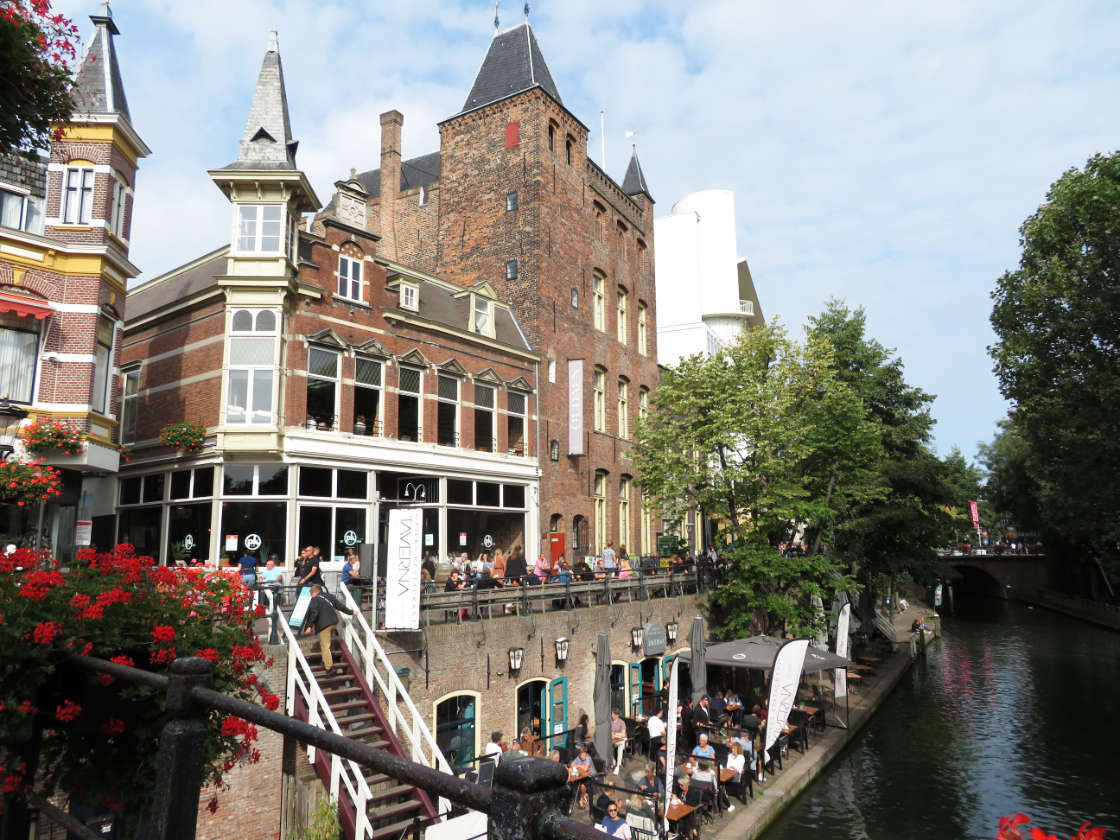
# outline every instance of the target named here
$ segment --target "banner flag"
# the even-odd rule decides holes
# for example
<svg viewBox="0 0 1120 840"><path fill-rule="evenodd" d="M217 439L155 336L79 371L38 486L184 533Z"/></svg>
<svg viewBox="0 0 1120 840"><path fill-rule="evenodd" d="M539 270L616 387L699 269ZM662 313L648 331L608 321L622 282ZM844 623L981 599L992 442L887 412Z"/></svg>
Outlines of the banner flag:
<svg viewBox="0 0 1120 840"><path fill-rule="evenodd" d="M972 522L974 529L980 530L979 529L978 505L976 501L970 501L969 503Z"/></svg>
<svg viewBox="0 0 1120 840"><path fill-rule="evenodd" d="M666 774L665 783L666 799L664 809L664 831L669 832L669 821L668 817L669 801L673 790L678 719L677 715L678 677L679 657L674 657L671 667L668 708L666 726Z"/></svg>
<svg viewBox="0 0 1120 840"><path fill-rule="evenodd" d="M419 508L402 509L398 508L389 511L385 593L385 629L420 629L420 619L422 512Z"/></svg>
<svg viewBox="0 0 1120 840"><path fill-rule="evenodd" d="M778 651L772 668L764 753L768 751L776 742L787 722L789 714L793 707L809 643L809 639L799 639L786 642Z"/></svg>
<svg viewBox="0 0 1120 840"><path fill-rule="evenodd" d="M836 656L847 658L849 638L849 628L851 607L851 603L845 603L842 608L837 622L836 641ZM834 671L835 697L839 698L847 696L846 679L846 669L837 667Z"/></svg>

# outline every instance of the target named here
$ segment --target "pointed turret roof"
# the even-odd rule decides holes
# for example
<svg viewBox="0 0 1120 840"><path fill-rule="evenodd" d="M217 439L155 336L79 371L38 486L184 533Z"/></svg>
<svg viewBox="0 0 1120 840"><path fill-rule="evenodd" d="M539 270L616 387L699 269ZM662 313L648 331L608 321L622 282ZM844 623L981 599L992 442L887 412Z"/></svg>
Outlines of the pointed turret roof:
<svg viewBox="0 0 1120 840"><path fill-rule="evenodd" d="M74 92L75 112L79 114L118 114L131 121L113 41L119 31L113 20L108 2L103 2L98 13L90 17L95 27L75 76L75 88Z"/></svg>
<svg viewBox="0 0 1120 840"><path fill-rule="evenodd" d="M237 160L225 168L230 169L259 170L265 169L296 170L295 157L298 142L292 139L284 79L276 32L270 34L269 45L264 57Z"/></svg>
<svg viewBox="0 0 1120 840"><path fill-rule="evenodd" d="M635 149L634 149L621 186L623 192L630 196L642 194L652 202L654 201L647 184Z"/></svg>
<svg viewBox="0 0 1120 840"><path fill-rule="evenodd" d="M471 111L534 88L541 88L558 103L563 104L530 24L526 21L510 29L495 34L469 95L460 113Z"/></svg>

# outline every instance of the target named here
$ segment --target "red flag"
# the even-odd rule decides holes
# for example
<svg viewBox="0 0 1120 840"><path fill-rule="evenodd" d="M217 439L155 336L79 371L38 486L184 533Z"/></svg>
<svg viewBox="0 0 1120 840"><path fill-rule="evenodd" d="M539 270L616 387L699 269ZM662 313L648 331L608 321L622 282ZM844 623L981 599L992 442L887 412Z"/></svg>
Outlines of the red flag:
<svg viewBox="0 0 1120 840"><path fill-rule="evenodd" d="M978 507L976 501L969 501L970 509L973 526L974 528L978 529L979 527Z"/></svg>

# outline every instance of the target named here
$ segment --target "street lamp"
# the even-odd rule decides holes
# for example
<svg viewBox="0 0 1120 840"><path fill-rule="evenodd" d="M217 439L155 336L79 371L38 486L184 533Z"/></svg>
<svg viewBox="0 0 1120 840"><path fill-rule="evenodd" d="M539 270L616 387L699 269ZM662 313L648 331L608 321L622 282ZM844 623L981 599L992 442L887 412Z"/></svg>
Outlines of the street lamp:
<svg viewBox="0 0 1120 840"><path fill-rule="evenodd" d="M0 400L0 460L7 460L15 451L14 445L16 433L22 421L28 414L27 410L11 404L8 398L5 394Z"/></svg>
<svg viewBox="0 0 1120 840"><path fill-rule="evenodd" d="M569 647L569 640L565 637L560 637L555 640L556 659L558 663L562 663L566 661L568 657Z"/></svg>
<svg viewBox="0 0 1120 840"><path fill-rule="evenodd" d="M632 645L635 648L641 648L643 637L643 629L640 627L634 627L631 629Z"/></svg>
<svg viewBox="0 0 1120 840"><path fill-rule="evenodd" d="M522 664L524 653L524 648L519 647L509 648L509 667L511 672L520 671Z"/></svg>
<svg viewBox="0 0 1120 840"><path fill-rule="evenodd" d="M678 623L674 621L666 624L666 633L669 643L673 643L676 641L678 634Z"/></svg>

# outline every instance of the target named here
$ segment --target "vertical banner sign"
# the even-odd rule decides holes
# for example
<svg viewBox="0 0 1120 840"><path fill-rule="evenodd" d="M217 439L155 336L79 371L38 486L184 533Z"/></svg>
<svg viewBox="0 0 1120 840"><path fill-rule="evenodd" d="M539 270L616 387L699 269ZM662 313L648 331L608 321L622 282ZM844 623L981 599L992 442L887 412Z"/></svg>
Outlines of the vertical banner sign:
<svg viewBox="0 0 1120 840"><path fill-rule="evenodd" d="M972 524L977 533L979 538L980 527L978 513L978 506L976 501L969 501Z"/></svg>
<svg viewBox="0 0 1120 840"><path fill-rule="evenodd" d="M851 603L844 603L838 618L836 636L836 655L846 659L848 654L849 630ZM839 699L847 695L846 681L846 668L837 668L834 672L835 697Z"/></svg>
<svg viewBox="0 0 1120 840"><path fill-rule="evenodd" d="M809 643L809 639L800 639L787 642L779 649L773 665L769 697L769 711L767 720L764 753L768 751L776 742L787 722L789 714L793 707L804 663L805 656Z"/></svg>
<svg viewBox="0 0 1120 840"><path fill-rule="evenodd" d="M669 801L673 789L678 718L677 714L678 678L679 656L672 660L669 692L668 713L666 724L666 773L665 784L666 798L664 810L664 831L669 832L669 821L668 817Z"/></svg>
<svg viewBox="0 0 1120 840"><path fill-rule="evenodd" d="M584 414L583 405L583 359L568 360L568 429L569 433L568 450L568 455L580 455L584 454L583 439L583 418Z"/></svg>
<svg viewBox="0 0 1120 840"><path fill-rule="evenodd" d="M414 509L390 509L387 548L385 606L385 629L419 629L420 607L420 581L422 526L422 510Z"/></svg>

